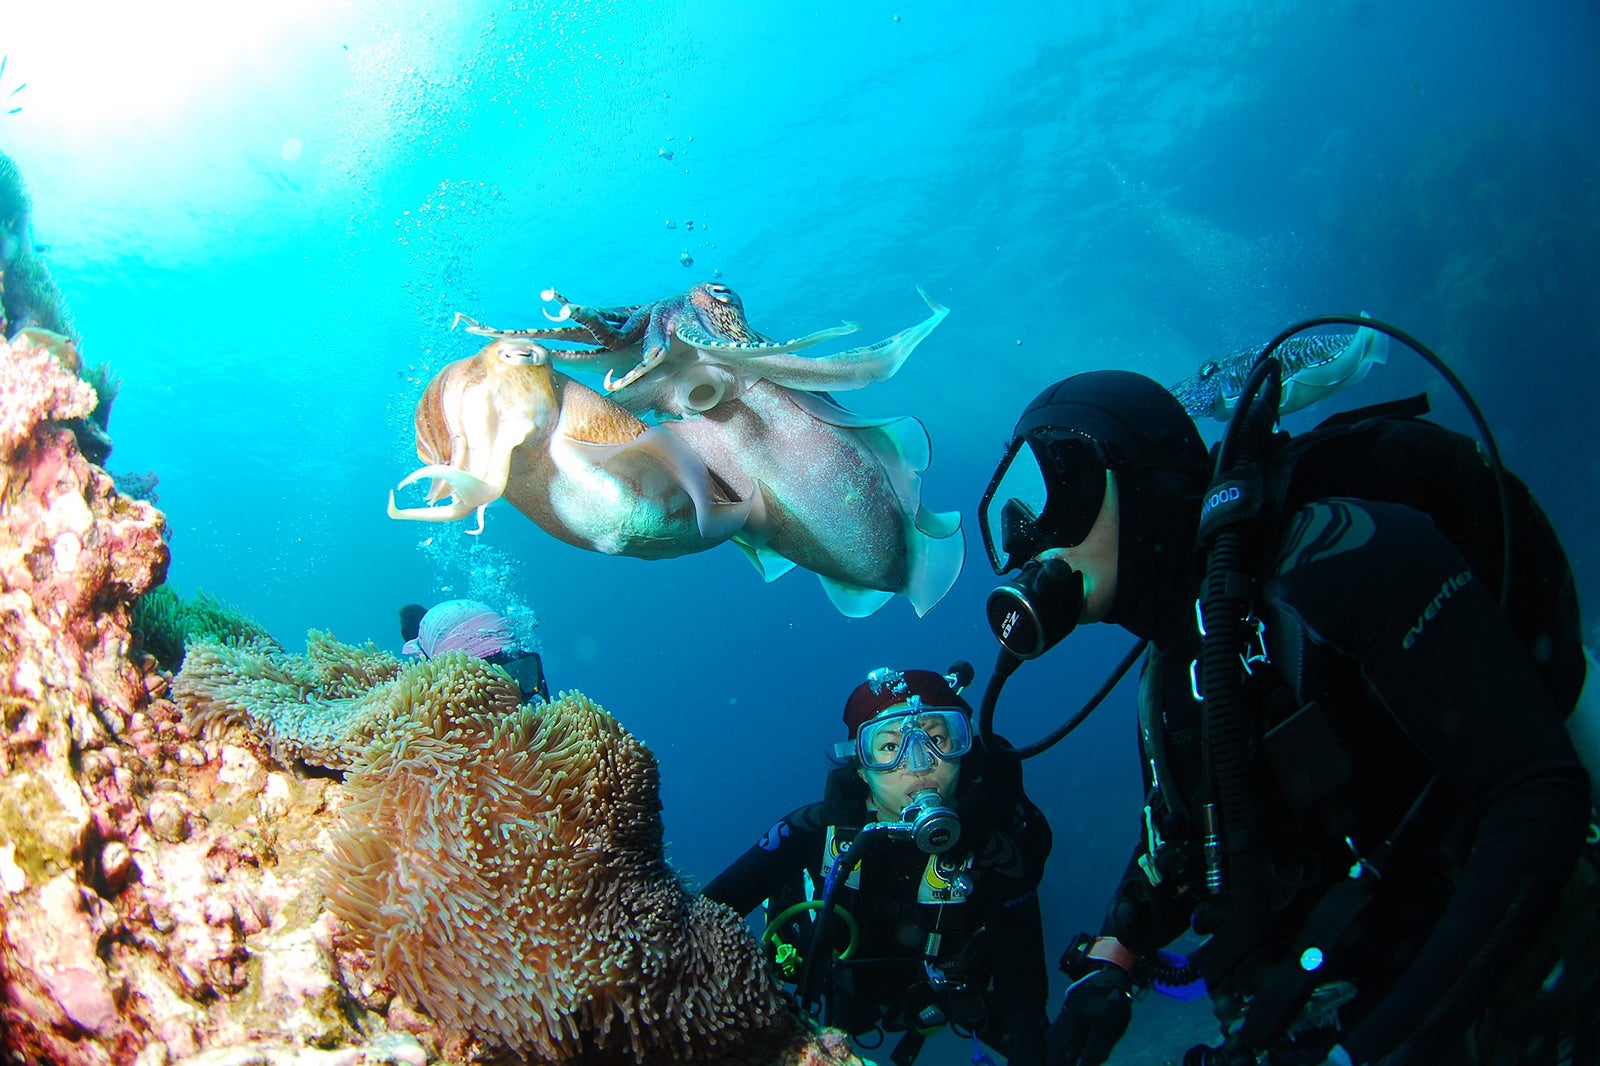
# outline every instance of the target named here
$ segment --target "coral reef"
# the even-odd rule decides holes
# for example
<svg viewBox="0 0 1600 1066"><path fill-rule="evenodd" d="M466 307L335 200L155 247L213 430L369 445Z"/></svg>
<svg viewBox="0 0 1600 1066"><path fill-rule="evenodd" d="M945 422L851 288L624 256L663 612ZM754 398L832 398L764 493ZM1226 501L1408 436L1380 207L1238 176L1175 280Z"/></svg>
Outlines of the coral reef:
<svg viewBox="0 0 1600 1066"><path fill-rule="evenodd" d="M0 334L9 339L25 328L32 326L76 338L62 295L34 250L31 231L32 203L19 167L10 157L0 151Z"/></svg>
<svg viewBox="0 0 1600 1066"><path fill-rule="evenodd" d="M787 1004L737 914L687 892L664 859L656 761L616 720L576 692L539 707L519 705L517 687L504 672L460 651L402 668L373 649L351 648L315 632L306 656L290 656L265 643L196 643L173 691L195 721L215 727L237 721L266 738L268 750L345 769L339 823L331 835L321 884L336 925L333 951L369 1009L385 1011L392 1025L400 1003L421 1007L447 1037L442 1050L471 1059L478 1049L510 1051L533 1062L700 1062L849 1061L847 1046L814 1037Z"/></svg>
<svg viewBox="0 0 1600 1066"><path fill-rule="evenodd" d="M189 1066L538 1061L851 1062L848 1042L816 1033L782 1005L735 917L685 894L661 858L654 760L608 717L575 696L550 718L519 708L506 675L477 661L444 659L403 672L387 653L313 633L306 656L288 656L265 636L191 645L176 704L153 657L130 652L132 602L163 580L169 558L161 513L117 493L109 474L85 461L64 422L92 411L94 392L49 348L22 334L0 348L0 1062L66 1066ZM436 858L449 897L408 896L401 886ZM325 756L350 778L288 772L285 757ZM368 907L392 890L401 924ZM484 958L446 952L451 935ZM499 1006L484 998L507 989L524 996ZM417 907L441 917L419 925Z"/></svg>

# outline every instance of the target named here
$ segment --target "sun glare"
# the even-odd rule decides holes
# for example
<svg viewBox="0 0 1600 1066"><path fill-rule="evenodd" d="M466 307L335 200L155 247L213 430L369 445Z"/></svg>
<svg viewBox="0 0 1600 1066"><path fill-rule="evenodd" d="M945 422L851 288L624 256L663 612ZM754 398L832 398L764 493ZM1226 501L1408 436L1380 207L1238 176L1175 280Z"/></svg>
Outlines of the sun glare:
<svg viewBox="0 0 1600 1066"><path fill-rule="evenodd" d="M337 0L277 0L270 4L219 4L211 0L160 0L139 4L98 0L51 4L9 3L0 19L0 47L8 61L0 94L25 85L9 102L30 125L45 124L58 135L89 135L135 122L156 126L177 120L205 97L243 76L271 77L284 60L286 35L321 45L349 11Z"/></svg>

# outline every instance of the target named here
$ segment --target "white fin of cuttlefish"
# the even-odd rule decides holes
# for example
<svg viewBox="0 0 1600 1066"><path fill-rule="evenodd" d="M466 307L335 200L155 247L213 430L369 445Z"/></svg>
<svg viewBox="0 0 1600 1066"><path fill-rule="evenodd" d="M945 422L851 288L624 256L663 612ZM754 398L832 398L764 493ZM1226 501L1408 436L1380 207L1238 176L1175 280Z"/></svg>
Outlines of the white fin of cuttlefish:
<svg viewBox="0 0 1600 1066"><path fill-rule="evenodd" d="M927 319L875 344L829 355L813 357L786 353L746 354L739 359L740 369L785 387L808 392L849 391L889 379L897 372L911 353L948 315L949 309L933 300L919 286L918 291L933 313Z"/></svg>
<svg viewBox="0 0 1600 1066"><path fill-rule="evenodd" d="M1284 375L1279 414L1288 414L1306 407L1342 389L1358 383L1370 372L1372 366L1386 363L1388 348L1388 335L1364 326L1359 328L1345 348L1330 360Z"/></svg>
<svg viewBox="0 0 1600 1066"><path fill-rule="evenodd" d="M435 478L447 482L452 490L451 503L444 505L433 505L411 508L401 508L396 505L395 490L390 490L387 513L391 519L437 522L453 522L477 511L478 525L468 533L478 535L484 530L484 513L488 505L501 497L501 491L472 474L448 465L429 465L417 469L400 482L396 488L401 489L424 478Z"/></svg>
<svg viewBox="0 0 1600 1066"><path fill-rule="evenodd" d="M733 544L741 551L755 568L766 583L772 583L792 570L799 564L763 545L756 543L746 534L742 532L731 539Z"/></svg>
<svg viewBox="0 0 1600 1066"><path fill-rule="evenodd" d="M852 413L825 397L801 391L789 393L788 399L812 418L849 432L881 463L906 521L907 571L906 587L900 590L920 618L939 602L954 584L964 566L965 548L960 512L933 512L922 506L919 475L931 463L931 442L925 427L916 417L875 418ZM864 590L819 576L832 602L847 617L866 617L887 602L874 590Z"/></svg>

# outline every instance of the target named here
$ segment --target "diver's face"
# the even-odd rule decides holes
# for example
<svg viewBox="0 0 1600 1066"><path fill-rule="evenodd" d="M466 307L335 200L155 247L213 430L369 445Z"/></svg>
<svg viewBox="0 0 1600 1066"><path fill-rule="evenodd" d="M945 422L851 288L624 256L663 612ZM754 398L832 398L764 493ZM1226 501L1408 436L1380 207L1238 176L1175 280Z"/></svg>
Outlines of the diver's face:
<svg viewBox="0 0 1600 1066"><path fill-rule="evenodd" d="M947 802L953 800L954 788L959 772L960 758L937 759L933 766L925 770L910 770L905 765L889 770L872 770L864 767L858 768L858 773L870 790L870 803L880 821L898 821L902 810L908 805L913 794L932 788Z"/></svg>
<svg viewBox="0 0 1600 1066"><path fill-rule="evenodd" d="M1053 547L1039 553L1038 559L1060 558L1084 577L1084 608L1078 620L1080 624L1102 621L1110 611L1116 595L1120 512L1116 476L1107 469L1105 495L1097 518L1082 542L1070 547Z"/></svg>

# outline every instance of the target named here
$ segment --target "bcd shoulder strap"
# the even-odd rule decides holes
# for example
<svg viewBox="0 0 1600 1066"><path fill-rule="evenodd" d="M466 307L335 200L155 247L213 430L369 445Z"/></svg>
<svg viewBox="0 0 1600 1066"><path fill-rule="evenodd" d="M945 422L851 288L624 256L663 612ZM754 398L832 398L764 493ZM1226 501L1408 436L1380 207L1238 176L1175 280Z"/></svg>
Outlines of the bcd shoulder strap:
<svg viewBox="0 0 1600 1066"><path fill-rule="evenodd" d="M1473 439L1420 416L1429 411L1425 395L1337 414L1310 431L1294 436L1281 435L1266 466L1267 494L1277 523L1313 499L1342 496L1405 505L1429 515L1490 589L1500 586L1505 556L1498 519L1493 472ZM1572 570L1552 525L1525 484L1507 470L1507 484L1511 506L1513 578L1506 617L1537 664L1546 692L1564 716L1576 705L1586 671L1577 593Z"/></svg>

